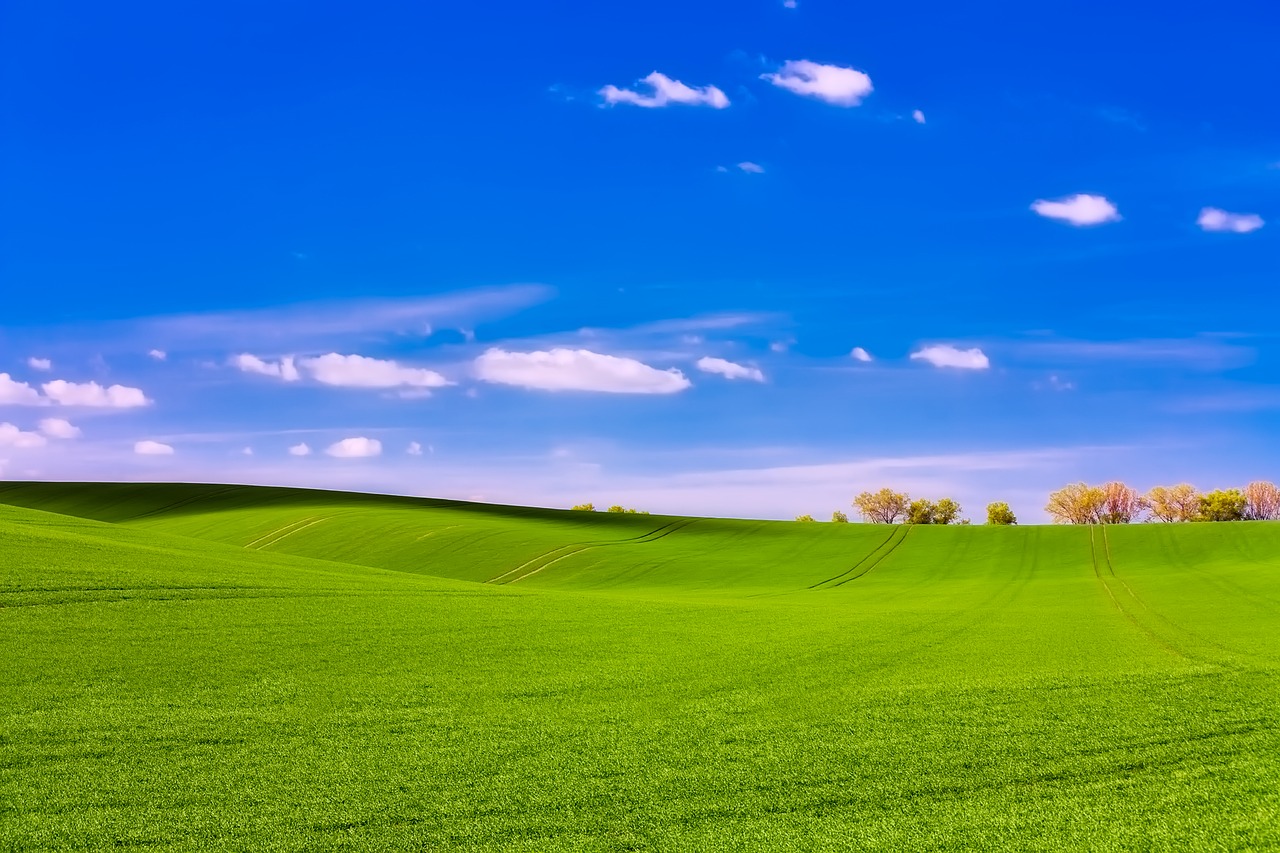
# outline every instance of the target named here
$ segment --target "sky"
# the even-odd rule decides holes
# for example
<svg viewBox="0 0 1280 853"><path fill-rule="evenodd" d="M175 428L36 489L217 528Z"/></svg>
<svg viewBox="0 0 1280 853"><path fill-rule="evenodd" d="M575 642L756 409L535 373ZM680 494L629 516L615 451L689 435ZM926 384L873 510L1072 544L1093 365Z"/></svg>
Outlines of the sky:
<svg viewBox="0 0 1280 853"><path fill-rule="evenodd" d="M214 5L13 0L0 23L0 478L233 482L337 488L563 507L587 501L672 513L782 518L847 509L856 492L887 486L931 499L952 496L979 522L989 501L1008 501L1023 521L1041 521L1047 491L1076 480L1225 487L1280 477L1280 117L1275 108L1280 10L1261 1L1206 6L1140 2L851 4L827 0L619 4L222 2Z"/></svg>

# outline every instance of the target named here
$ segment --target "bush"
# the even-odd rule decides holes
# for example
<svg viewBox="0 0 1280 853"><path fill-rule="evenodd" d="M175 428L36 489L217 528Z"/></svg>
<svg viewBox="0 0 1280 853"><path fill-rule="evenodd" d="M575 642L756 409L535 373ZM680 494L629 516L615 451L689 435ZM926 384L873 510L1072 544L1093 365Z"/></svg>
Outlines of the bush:
<svg viewBox="0 0 1280 853"><path fill-rule="evenodd" d="M847 514L839 510L833 512L831 520L834 523L848 523L849 520Z"/></svg>
<svg viewBox="0 0 1280 853"><path fill-rule="evenodd" d="M808 523L815 522L815 519L811 515L807 514L796 516L795 521L797 522Z"/></svg>
<svg viewBox="0 0 1280 853"><path fill-rule="evenodd" d="M595 508L593 503L583 503L585 504L574 505L571 509L575 511L581 511L594 512Z"/></svg>
<svg viewBox="0 0 1280 853"><path fill-rule="evenodd" d="M1007 502L993 502L987 506L987 524L992 525L1000 525L1004 526L1017 524L1017 519Z"/></svg>

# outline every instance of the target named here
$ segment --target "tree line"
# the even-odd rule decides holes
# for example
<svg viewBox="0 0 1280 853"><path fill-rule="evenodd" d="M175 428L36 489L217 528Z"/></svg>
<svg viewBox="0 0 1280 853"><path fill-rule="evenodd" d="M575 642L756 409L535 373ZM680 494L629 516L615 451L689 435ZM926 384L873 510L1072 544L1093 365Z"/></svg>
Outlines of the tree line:
<svg viewBox="0 0 1280 853"><path fill-rule="evenodd" d="M895 524L899 523L940 525L957 524L966 525L971 523L969 518L962 518L962 505L947 496L935 501L922 498L912 499L908 494L885 488L875 492L864 492L855 497L852 504L864 521L879 524ZM1017 523L1016 516L1006 502L995 502L987 506L987 524L1010 525ZM846 513L837 509L832 516L831 522L846 523L850 520ZM795 517L797 522L815 522L809 513Z"/></svg>
<svg viewBox="0 0 1280 853"><path fill-rule="evenodd" d="M1257 481L1242 488L1218 489L1202 493L1193 486L1185 483L1167 487L1158 485L1144 494L1122 482L1114 481L1093 487L1083 482L1069 485L1052 493L1045 509L1055 523L1084 524L1123 524L1146 520L1166 523L1280 520L1280 488L1271 482Z"/></svg>

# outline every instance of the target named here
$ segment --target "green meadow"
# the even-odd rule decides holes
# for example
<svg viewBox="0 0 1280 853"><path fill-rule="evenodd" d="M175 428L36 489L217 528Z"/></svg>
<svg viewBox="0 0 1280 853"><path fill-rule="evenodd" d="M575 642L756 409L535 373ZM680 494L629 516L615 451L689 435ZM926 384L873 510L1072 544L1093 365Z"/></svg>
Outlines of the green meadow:
<svg viewBox="0 0 1280 853"><path fill-rule="evenodd" d="M1280 524L1266 522L1092 527L898 527L615 515L286 489L223 486L0 483L0 849L615 851L1074 850L1242 850L1280 848Z"/></svg>

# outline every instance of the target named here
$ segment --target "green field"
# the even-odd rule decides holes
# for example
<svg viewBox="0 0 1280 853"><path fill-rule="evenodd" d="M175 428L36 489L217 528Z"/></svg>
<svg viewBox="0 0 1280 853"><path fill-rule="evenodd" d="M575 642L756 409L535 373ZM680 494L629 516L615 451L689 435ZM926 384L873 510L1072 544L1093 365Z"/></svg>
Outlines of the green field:
<svg viewBox="0 0 1280 853"><path fill-rule="evenodd" d="M645 851L788 850L1215 850L1280 848L1280 523L1080 527L890 527L592 514L353 494L227 486L6 483L0 495L0 850L74 849Z"/></svg>

